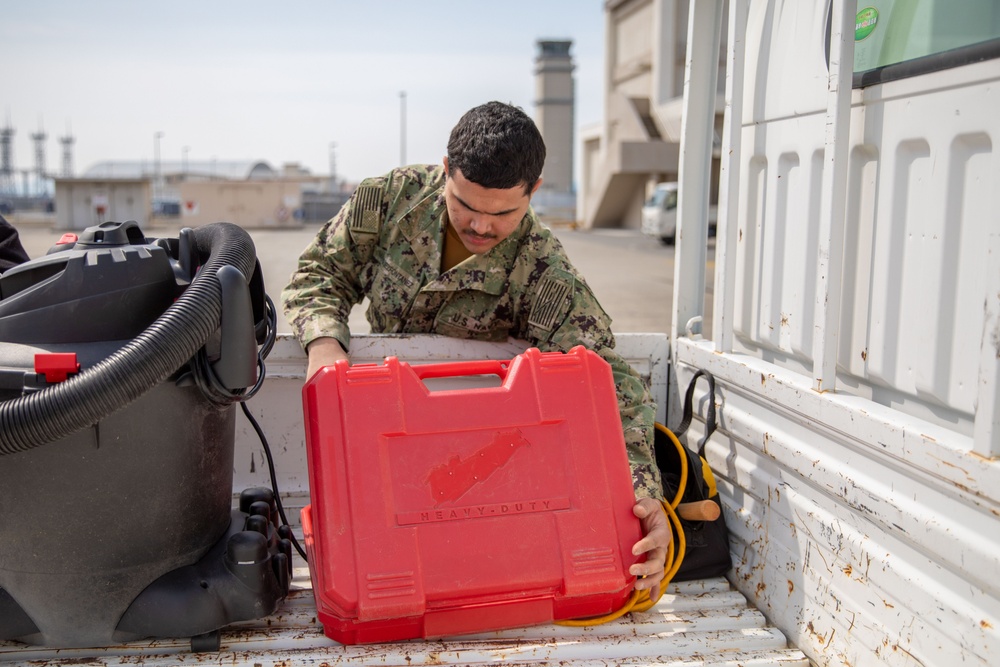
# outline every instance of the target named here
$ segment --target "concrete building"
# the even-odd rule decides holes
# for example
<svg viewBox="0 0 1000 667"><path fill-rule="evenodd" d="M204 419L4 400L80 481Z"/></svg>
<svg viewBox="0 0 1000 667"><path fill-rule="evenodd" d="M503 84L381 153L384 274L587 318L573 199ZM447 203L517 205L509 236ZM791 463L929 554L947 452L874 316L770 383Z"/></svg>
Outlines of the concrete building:
<svg viewBox="0 0 1000 667"><path fill-rule="evenodd" d="M574 221L576 204L573 178L574 164L575 123L574 118L575 88L573 73L575 67L570 52L572 40L541 39L536 42L538 49L535 60L535 121L546 144L546 159L542 174L543 183L533 198L533 207L542 217L551 220L562 219Z"/></svg>
<svg viewBox="0 0 1000 667"><path fill-rule="evenodd" d="M581 177L577 197L578 220L583 227L640 227L642 205L658 182L677 180L689 0L605 0L605 105L603 123L581 132ZM721 133L724 75L719 74L720 92L716 108L717 135ZM725 43L720 51L719 72L724 71ZM719 159L716 155L715 172L717 176Z"/></svg>
<svg viewBox="0 0 1000 667"><path fill-rule="evenodd" d="M303 212L317 207L303 205L310 196L329 188L329 178L312 175L297 164L285 164L280 172L263 161L212 161L205 162L163 162L155 165L142 162L101 162L89 168L81 178L56 178L56 229L82 229L106 220L136 220L145 225L168 223L194 227L218 221L231 222L247 228L300 226L305 218Z"/></svg>
<svg viewBox="0 0 1000 667"><path fill-rule="evenodd" d="M220 221L232 222L246 228L299 226L301 221L295 212L302 208L302 183L296 180L275 179L271 180L237 181L205 180L187 180L176 183L177 203L182 224L193 227Z"/></svg>
<svg viewBox="0 0 1000 667"><path fill-rule="evenodd" d="M55 230L81 230L110 220L119 221L135 220L144 223L148 220L152 209L152 184L149 178L99 178L55 178Z"/></svg>

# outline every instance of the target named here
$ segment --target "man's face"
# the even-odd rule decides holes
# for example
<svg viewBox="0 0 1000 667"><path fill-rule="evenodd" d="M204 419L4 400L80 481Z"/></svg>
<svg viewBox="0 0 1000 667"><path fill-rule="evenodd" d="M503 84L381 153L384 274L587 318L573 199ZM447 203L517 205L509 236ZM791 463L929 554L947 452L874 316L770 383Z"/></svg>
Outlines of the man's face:
<svg viewBox="0 0 1000 667"><path fill-rule="evenodd" d="M496 189L483 187L466 179L457 168L447 179L444 191L450 223L469 252L479 255L486 253L513 233L524 216L530 203L530 194L526 193L523 184L507 189ZM540 178L532 190L532 195L541 183ZM444 166L447 174L448 162L445 157Z"/></svg>

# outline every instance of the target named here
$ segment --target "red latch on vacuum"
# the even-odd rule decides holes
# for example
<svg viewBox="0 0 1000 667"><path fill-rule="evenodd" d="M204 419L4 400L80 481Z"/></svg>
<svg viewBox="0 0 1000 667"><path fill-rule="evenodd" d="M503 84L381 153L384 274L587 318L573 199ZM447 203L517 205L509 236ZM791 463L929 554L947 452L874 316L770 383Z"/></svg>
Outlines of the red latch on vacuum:
<svg viewBox="0 0 1000 667"><path fill-rule="evenodd" d="M80 367L76 353L39 353L35 355L34 360L35 373L43 374L49 384L65 381L70 373L79 373Z"/></svg>
<svg viewBox="0 0 1000 667"><path fill-rule="evenodd" d="M74 233L64 233L57 242L56 245L73 244L77 243L79 239L78 235Z"/></svg>

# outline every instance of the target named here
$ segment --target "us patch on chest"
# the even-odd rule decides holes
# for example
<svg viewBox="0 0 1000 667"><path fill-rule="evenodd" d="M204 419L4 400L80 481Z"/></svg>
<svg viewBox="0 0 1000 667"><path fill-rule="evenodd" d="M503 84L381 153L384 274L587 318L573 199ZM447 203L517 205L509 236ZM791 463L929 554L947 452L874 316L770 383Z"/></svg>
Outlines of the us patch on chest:
<svg viewBox="0 0 1000 667"><path fill-rule="evenodd" d="M377 234L381 221L381 189L373 186L363 186L356 189L352 209L352 215L350 226L352 233Z"/></svg>
<svg viewBox="0 0 1000 667"><path fill-rule="evenodd" d="M564 307L569 296L571 287L568 283L554 278L546 277L539 283L538 294L535 300L530 313L528 323L544 330L551 331L559 315L565 311Z"/></svg>

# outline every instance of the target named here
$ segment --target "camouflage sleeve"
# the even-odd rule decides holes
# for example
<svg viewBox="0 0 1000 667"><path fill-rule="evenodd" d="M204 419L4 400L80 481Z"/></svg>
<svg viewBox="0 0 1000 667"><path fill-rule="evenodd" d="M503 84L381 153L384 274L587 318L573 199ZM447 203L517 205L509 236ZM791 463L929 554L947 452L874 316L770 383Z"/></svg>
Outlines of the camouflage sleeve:
<svg viewBox="0 0 1000 667"><path fill-rule="evenodd" d="M332 337L338 340L345 350L349 350L350 336L348 320L352 307L361 301L364 295L360 276L367 258L364 253L360 253L351 229L352 211L357 205L353 196L332 219L324 225L300 256L296 270L281 295L284 311L295 335L304 348L315 338Z"/></svg>
<svg viewBox="0 0 1000 667"><path fill-rule="evenodd" d="M653 446L654 423L656 407L647 387L638 374L613 348L614 340L611 345L594 350L611 365L616 387L617 396L627 451L637 498L649 497L663 501L664 497L659 469L656 464Z"/></svg>
<svg viewBox="0 0 1000 667"><path fill-rule="evenodd" d="M653 449L655 412L656 406L644 381L625 359L614 350L615 340L610 328L610 319L585 283L570 275L563 274L560 278L571 282L564 307L552 322L547 336L538 336L537 343L540 349L567 351L577 345L582 345L595 352L609 363L613 374L626 447L637 498L649 497L663 500L662 484ZM537 334L543 334L536 327L532 327Z"/></svg>

